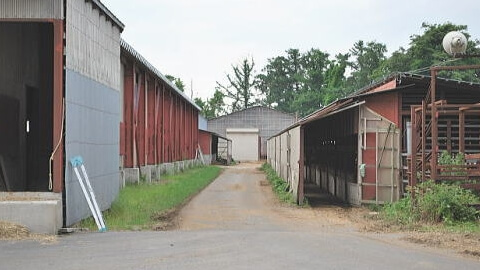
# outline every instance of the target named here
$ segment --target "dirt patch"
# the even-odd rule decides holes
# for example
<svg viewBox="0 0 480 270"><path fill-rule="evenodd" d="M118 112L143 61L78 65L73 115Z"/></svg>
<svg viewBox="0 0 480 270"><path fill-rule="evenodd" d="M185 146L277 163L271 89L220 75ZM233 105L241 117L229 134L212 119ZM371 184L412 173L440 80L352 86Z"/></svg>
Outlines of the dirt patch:
<svg viewBox="0 0 480 270"><path fill-rule="evenodd" d="M158 231L162 231L171 230L175 229L178 225L178 219L177 217L180 210L184 205L177 207L166 211L161 213L157 213L155 214L151 217L155 222L155 223L152 227L153 230Z"/></svg>
<svg viewBox="0 0 480 270"><path fill-rule="evenodd" d="M239 184L235 184L231 186L230 185L229 189L235 191L240 191L245 189L245 187Z"/></svg>
<svg viewBox="0 0 480 270"><path fill-rule="evenodd" d="M407 227L397 225L381 219L376 212L371 212L365 208L360 208L361 210L351 212L346 216L360 232L383 234L388 234L392 233L401 235L399 239L408 242L421 245L426 247L437 248L455 251L457 253L475 257L480 259L480 233L455 233L447 231L435 225L431 225L429 228L436 231L423 232L425 225L418 224Z"/></svg>
<svg viewBox="0 0 480 270"><path fill-rule="evenodd" d="M31 240L38 241L42 243L51 243L56 242L57 238L53 235L48 235L31 233L27 227L17 224L9 222L4 221L0 221L0 240Z"/></svg>
<svg viewBox="0 0 480 270"><path fill-rule="evenodd" d="M260 182L259 180L259 185L262 186L270 186L270 183L266 180L261 180Z"/></svg>
<svg viewBox="0 0 480 270"><path fill-rule="evenodd" d="M480 259L480 234L476 233L471 233L463 234L459 233L443 232L414 232L410 231L403 237L401 239L409 242L418 244L429 247L434 247L438 248L454 250L458 253L475 257Z"/></svg>

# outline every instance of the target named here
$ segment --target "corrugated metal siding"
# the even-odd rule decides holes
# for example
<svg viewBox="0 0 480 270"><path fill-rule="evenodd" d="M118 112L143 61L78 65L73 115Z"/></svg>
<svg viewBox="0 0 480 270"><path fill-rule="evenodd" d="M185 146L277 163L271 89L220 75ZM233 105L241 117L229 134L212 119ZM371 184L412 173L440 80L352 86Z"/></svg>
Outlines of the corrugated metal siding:
<svg viewBox="0 0 480 270"><path fill-rule="evenodd" d="M121 70L120 63L120 29L106 17L100 13L99 9L93 8L92 2L75 0L76 1L67 1L66 36L66 68L72 70L110 87L116 90L120 89Z"/></svg>
<svg viewBox="0 0 480 270"><path fill-rule="evenodd" d="M89 210L77 181L68 160L74 156L81 155L84 159L86 168L97 198L102 209L108 208L117 195L120 187L119 176L119 135L120 101L119 92L115 89L108 87L71 70L66 70L66 127L65 143L67 164L65 171L65 181L67 213L66 218L67 225L74 223L90 215Z"/></svg>
<svg viewBox="0 0 480 270"><path fill-rule="evenodd" d="M63 19L63 0L4 0L0 2L0 18L3 19Z"/></svg>
<svg viewBox="0 0 480 270"><path fill-rule="evenodd" d="M300 157L300 126L298 126L269 139L267 143L268 154L267 155L267 160L279 177L280 177L290 184L291 190L297 200L299 195L298 188L300 176L300 163L299 165Z"/></svg>
<svg viewBox="0 0 480 270"><path fill-rule="evenodd" d="M261 155L265 157L267 153L266 146L266 140L292 124L295 122L295 116L264 107L260 106L256 106L224 116L209 120L208 123L208 130L222 135L226 137L226 128L257 128L260 130L259 134L261 138Z"/></svg>

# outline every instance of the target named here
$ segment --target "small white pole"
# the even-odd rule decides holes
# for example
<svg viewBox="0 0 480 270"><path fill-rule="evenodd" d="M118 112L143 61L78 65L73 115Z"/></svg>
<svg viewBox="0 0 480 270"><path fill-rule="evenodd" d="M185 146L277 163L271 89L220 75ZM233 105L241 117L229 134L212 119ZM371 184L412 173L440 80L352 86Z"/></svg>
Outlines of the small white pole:
<svg viewBox="0 0 480 270"><path fill-rule="evenodd" d="M103 218L102 213L98 205L93 189L91 185L87 174L83 163L81 166L81 169L83 173L85 181L89 190L92 201L101 226L101 231L106 231L106 227Z"/></svg>
<svg viewBox="0 0 480 270"><path fill-rule="evenodd" d="M94 218L96 224L99 229L100 231L102 227L101 226L97 216L96 211L95 211L89 196L87 192L84 184L82 180L77 167L74 167L74 171L80 184L82 190L88 205L90 210L91 211Z"/></svg>

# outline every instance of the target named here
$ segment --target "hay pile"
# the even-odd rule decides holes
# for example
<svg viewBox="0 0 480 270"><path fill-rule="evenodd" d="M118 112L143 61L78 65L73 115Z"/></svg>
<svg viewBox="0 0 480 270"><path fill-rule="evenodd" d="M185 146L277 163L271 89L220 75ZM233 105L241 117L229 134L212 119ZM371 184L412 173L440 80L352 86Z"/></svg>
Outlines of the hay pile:
<svg viewBox="0 0 480 270"><path fill-rule="evenodd" d="M17 240L21 239L25 239L30 237L30 233L29 229L24 226L17 224L4 221L0 221L0 239L4 240L13 239Z"/></svg>

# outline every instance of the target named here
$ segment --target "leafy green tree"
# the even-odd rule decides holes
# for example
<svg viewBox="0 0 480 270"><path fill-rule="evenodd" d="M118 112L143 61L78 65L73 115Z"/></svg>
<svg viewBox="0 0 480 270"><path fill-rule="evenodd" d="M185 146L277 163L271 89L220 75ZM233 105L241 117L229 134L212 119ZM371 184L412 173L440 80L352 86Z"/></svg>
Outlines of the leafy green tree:
<svg viewBox="0 0 480 270"><path fill-rule="evenodd" d="M351 92L346 88L346 79L345 75L348 62L349 54L348 53L344 54L337 54L334 60L330 61L327 69L325 73L325 80L326 88L324 92L323 98L323 102L324 106L327 105L336 99L340 97L344 97Z"/></svg>
<svg viewBox="0 0 480 270"><path fill-rule="evenodd" d="M247 108L252 106L256 104L255 81L254 67L255 65L253 59L244 58L240 65L232 66L233 74L227 74L228 85L224 85L218 82L217 83L217 90L222 91L225 97L231 99L231 110L236 111Z"/></svg>
<svg viewBox="0 0 480 270"><path fill-rule="evenodd" d="M377 72L384 75L394 72L406 72L410 71L416 73L429 74L429 67L433 65L446 64L453 58L444 51L442 43L443 37L449 32L456 31L462 32L469 39L467 47L467 54L480 54L479 40L471 40L466 25L456 25L449 22L442 24L434 24L422 23L423 34L417 35L411 35L409 46L407 49L401 47L390 56L379 68ZM479 70L467 70L465 71L445 71L440 73L439 76L461 80L479 82ZM453 64L479 64L480 60L477 58L461 59Z"/></svg>
<svg viewBox="0 0 480 270"><path fill-rule="evenodd" d="M291 81L291 75L288 68L288 59L282 55L274 58L269 59L261 74L257 75L257 79L258 83L257 86L259 90L265 97L264 103L268 106L272 107L275 103L275 106L278 110L286 112L292 112L291 108L290 108L294 98L294 93Z"/></svg>
<svg viewBox="0 0 480 270"><path fill-rule="evenodd" d="M374 73L377 69L386 58L386 54L387 50L386 45L373 41L365 43L361 40L356 42L350 50L350 56L354 58L353 61L348 61L348 66L352 69L351 76L346 80L350 88L354 90L359 89L371 83L378 78L378 74Z"/></svg>
<svg viewBox="0 0 480 270"><path fill-rule="evenodd" d="M219 89L216 89L213 96L211 98L207 98L205 101L198 97L194 99L194 102L200 107L202 111L201 110L202 115L209 119L215 118L225 114L225 110L224 95Z"/></svg>
<svg viewBox="0 0 480 270"><path fill-rule="evenodd" d="M185 84L183 82L180 78L177 78L171 75L168 75L168 74L164 76L173 83L177 88L183 92L184 92L185 88Z"/></svg>
<svg viewBox="0 0 480 270"><path fill-rule="evenodd" d="M331 95L334 91L329 88L329 84L335 83L339 85L344 81L343 75L345 71L346 65L345 61L339 61L338 65L333 61L329 59L329 54L317 49L312 49L303 53L296 49L290 49L285 52L286 55L269 59L267 65L257 77L259 90L265 95L265 103L268 105L276 104L276 109L286 112L292 113L297 112L302 116L310 113L325 105Z"/></svg>

